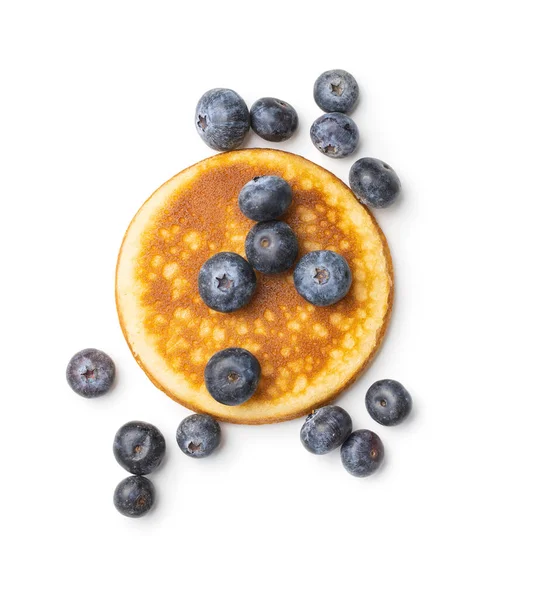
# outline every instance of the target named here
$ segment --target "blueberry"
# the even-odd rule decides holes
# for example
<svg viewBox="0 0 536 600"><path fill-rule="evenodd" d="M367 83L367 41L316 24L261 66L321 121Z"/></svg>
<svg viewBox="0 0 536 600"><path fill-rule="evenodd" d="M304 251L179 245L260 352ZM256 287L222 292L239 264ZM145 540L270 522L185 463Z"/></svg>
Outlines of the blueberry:
<svg viewBox="0 0 536 600"><path fill-rule="evenodd" d="M252 297L256 288L256 276L253 269L246 260L236 253L228 252L221 252L208 259L201 268L198 277L198 286L200 295L205 303L214 310L225 313L233 312L248 304Z"/></svg>
<svg viewBox="0 0 536 600"><path fill-rule="evenodd" d="M350 416L343 408L336 406L327 406L314 411L308 416L300 431L300 438L303 445L309 452L319 455L325 454L333 450L342 444L350 434L352 429L352 421Z"/></svg>
<svg viewBox="0 0 536 600"><path fill-rule="evenodd" d="M352 432L341 448L341 458L344 468L351 474L357 477L365 477L372 474L379 468L383 461L384 457L384 448L380 438L374 432L364 429Z"/></svg>
<svg viewBox="0 0 536 600"><path fill-rule="evenodd" d="M266 97L258 100L252 105L250 113L252 129L263 139L274 142L279 142L287 140L294 134L298 126L298 116L296 110L289 104L281 100L274 98Z"/></svg>
<svg viewBox="0 0 536 600"><path fill-rule="evenodd" d="M114 455L118 463L129 472L138 475L148 474L155 470L162 462L166 448L165 440L162 434L154 425L140 421L132 421L123 425L117 432L114 439L113 448Z"/></svg>
<svg viewBox="0 0 536 600"><path fill-rule="evenodd" d="M87 398L92 398L100 396L106 393L112 386L115 376L115 365L111 358L103 352L93 348L89 348L79 352L72 357L68 364L66 372L67 381L71 388L78 394Z"/></svg>
<svg viewBox="0 0 536 600"><path fill-rule="evenodd" d="M349 117L341 113L333 112L321 116L313 122L310 131L310 136L313 143L318 150L325 155L334 158L343 158L351 154L356 150L359 139L359 131L354 121Z"/></svg>
<svg viewBox="0 0 536 600"><path fill-rule="evenodd" d="M354 77L349 73L340 69L335 69L324 72L320 75L315 82L314 87L314 97L315 101L320 108L326 112L337 112L346 113L352 110L356 104L359 96L359 87Z"/></svg>
<svg viewBox="0 0 536 600"><path fill-rule="evenodd" d="M216 401L229 406L239 405L247 401L254 393L258 385L261 371L261 367L256 357L246 350L241 348L228 348L213 355L207 364L204 372L205 384L209 392Z"/></svg>
<svg viewBox="0 0 536 600"><path fill-rule="evenodd" d="M283 215L288 209L291 203L292 197L292 191L290 185L283 179L277 176L259 176L246 183L240 192L238 197L239 207L243 214L250 219L257 221L264 221L276 219Z"/></svg>
<svg viewBox="0 0 536 600"><path fill-rule="evenodd" d="M145 515L152 507L154 502L155 490L153 485L150 480L142 476L129 476L120 482L115 489L113 500L116 508L122 515L133 518L137 518Z"/></svg>
<svg viewBox="0 0 536 600"><path fill-rule="evenodd" d="M384 208L389 206L394 202L400 191L401 187L400 181L394 170L386 163L378 159L365 157L358 160L353 164L350 170L349 180L351 188L361 203L373 208Z"/></svg>
<svg viewBox="0 0 536 600"><path fill-rule="evenodd" d="M285 223L281 221L267 221L256 224L248 233L245 244L245 250L248 261L254 268L263 273L270 274L282 272L291 268L295 261L298 253L298 240L292 229Z"/></svg>
<svg viewBox="0 0 536 600"><path fill-rule="evenodd" d="M216 150L225 151L239 147L248 132L250 124L249 112L245 101L233 90L222 88L216 88L208 91L202 96L197 105L195 118L196 128L203 141L210 147Z"/></svg>
<svg viewBox="0 0 536 600"><path fill-rule="evenodd" d="M299 294L309 302L317 306L327 306L335 303L343 298L349 291L352 281L352 273L346 260L340 255L334 252L321 250L311 252L303 256L298 263L294 272L294 284Z"/></svg>
<svg viewBox="0 0 536 600"><path fill-rule="evenodd" d="M176 437L177 443L182 452L188 456L195 458L203 458L210 455L219 446L221 439L221 429L219 424L212 416L201 414L194 414L184 419L180 424L177 430Z"/></svg>
<svg viewBox="0 0 536 600"><path fill-rule="evenodd" d="M412 400L411 396L402 384L397 381L389 379L376 381L367 392L365 400L367 409L371 417L377 422L383 425L390 426L398 424L405 419L411 410L412 406Z"/></svg>

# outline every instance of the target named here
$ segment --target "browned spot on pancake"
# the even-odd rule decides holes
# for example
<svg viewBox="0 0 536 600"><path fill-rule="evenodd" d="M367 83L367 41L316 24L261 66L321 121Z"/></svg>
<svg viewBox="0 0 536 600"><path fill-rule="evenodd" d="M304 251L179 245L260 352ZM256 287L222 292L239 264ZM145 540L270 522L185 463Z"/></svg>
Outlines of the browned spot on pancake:
<svg viewBox="0 0 536 600"><path fill-rule="evenodd" d="M156 349L173 371L180 363L180 369L194 386L202 387L204 367L211 355L224 348L234 346L244 347L256 355L264 372L258 390L249 403L272 401L279 391L301 391L326 365L329 359L342 354L341 348L351 348L355 341L347 332L358 315L366 320L369 291L365 286L375 278L362 276L370 270L365 251L360 250L359 233L352 230L350 244L348 226L338 214L339 208L329 205L329 198L309 184L307 190L302 188L299 180L287 179L293 188L293 204L284 219L295 231L299 240L299 257L313 249L331 249L341 253L352 267L354 278L350 293L335 306L322 308L310 306L295 290L291 272L270 276L257 273L257 292L248 306L234 313L222 314L209 309L200 299L197 288L197 276L202 264L217 252L230 251L244 255L244 239L254 223L243 216L238 207L237 198L241 187L255 176L284 173L276 170L262 171L246 162L236 162L226 168L213 168L199 175L188 188L169 201L150 227L144 231L138 262L137 276L144 289L141 300L146 313L144 328L154 336ZM360 287L358 294L352 293L355 285Z"/></svg>

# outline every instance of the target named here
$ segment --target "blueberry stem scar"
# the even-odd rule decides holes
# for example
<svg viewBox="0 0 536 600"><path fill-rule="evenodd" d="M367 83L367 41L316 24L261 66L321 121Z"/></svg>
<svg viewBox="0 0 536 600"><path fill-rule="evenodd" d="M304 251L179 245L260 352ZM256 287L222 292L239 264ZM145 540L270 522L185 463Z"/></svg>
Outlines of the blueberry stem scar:
<svg viewBox="0 0 536 600"><path fill-rule="evenodd" d="M198 125L204 132L207 126L207 121L206 116L198 115Z"/></svg>
<svg viewBox="0 0 536 600"><path fill-rule="evenodd" d="M225 273L222 277L216 277L218 284L217 286L219 288L217 289L228 290L231 288L233 284L233 280L228 277Z"/></svg>
<svg viewBox="0 0 536 600"><path fill-rule="evenodd" d="M339 84L331 84L332 93L336 94L337 96L341 96L342 92L342 86Z"/></svg>
<svg viewBox="0 0 536 600"><path fill-rule="evenodd" d="M329 280L329 272L324 268L316 268L316 274L314 275L314 279L321 285L325 283Z"/></svg>

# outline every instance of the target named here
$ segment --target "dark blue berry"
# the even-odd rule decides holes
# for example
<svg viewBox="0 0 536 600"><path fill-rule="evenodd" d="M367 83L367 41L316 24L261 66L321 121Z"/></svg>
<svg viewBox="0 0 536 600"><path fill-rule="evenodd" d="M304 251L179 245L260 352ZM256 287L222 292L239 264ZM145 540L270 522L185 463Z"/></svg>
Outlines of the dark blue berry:
<svg viewBox="0 0 536 600"><path fill-rule="evenodd" d="M280 142L289 139L294 133L298 126L298 116L296 111L290 104L276 98L266 97L258 100L252 105L250 113L252 129L263 139L274 142Z"/></svg>
<svg viewBox="0 0 536 600"><path fill-rule="evenodd" d="M319 455L325 454L333 450L342 444L350 434L352 429L352 421L350 415L343 409L337 406L327 406L316 410L307 416L306 420L300 431L300 438L303 445L309 452Z"/></svg>
<svg viewBox="0 0 536 600"><path fill-rule="evenodd" d="M407 417L412 407L412 399L409 393L402 384L397 381L389 379L385 379L376 382L371 386L367 392L365 400L367 409L371 417L377 422L383 425L390 426L398 424Z"/></svg>
<svg viewBox="0 0 536 600"><path fill-rule="evenodd" d="M226 151L239 147L248 132L250 124L249 112L245 101L233 90L222 88L216 88L208 91L202 96L197 105L195 119L196 128L200 136L207 145L215 150Z"/></svg>
<svg viewBox="0 0 536 600"><path fill-rule="evenodd" d="M137 518L145 515L153 506L155 494L155 490L151 481L144 477L140 476L129 476L120 482L115 489L113 500L116 508L122 515L133 518Z"/></svg>
<svg viewBox="0 0 536 600"><path fill-rule="evenodd" d="M263 273L270 274L282 272L291 268L295 261L298 253L298 240L292 229L285 223L281 221L269 221L256 224L248 233L245 244L245 250L248 261L255 269Z"/></svg>
<svg viewBox="0 0 536 600"><path fill-rule="evenodd" d="M290 185L283 179L277 176L259 176L246 183L240 192L238 197L239 207L243 214L250 219L257 221L264 221L276 219L283 215L288 209L291 203L292 197L292 191Z"/></svg>
<svg viewBox="0 0 536 600"><path fill-rule="evenodd" d="M310 132L311 139L316 148L325 155L334 158L343 158L350 155L356 150L359 139L359 131L354 121L349 117L341 113L334 112L323 115L314 121L311 127Z"/></svg>
<svg viewBox="0 0 536 600"><path fill-rule="evenodd" d="M208 259L201 268L198 277L198 288L203 301L214 310L225 313L233 312L248 304L256 288L256 276L253 269L246 260L236 253L228 252L221 252Z"/></svg>
<svg viewBox="0 0 536 600"><path fill-rule="evenodd" d="M221 429L219 424L212 416L201 414L194 414L184 419L180 424L177 430L176 437L178 445L182 452L188 456L195 458L202 458L210 455L219 446L221 439Z"/></svg>
<svg viewBox="0 0 536 600"><path fill-rule="evenodd" d="M254 393L258 384L261 372L260 364L254 355L242 348L228 348L213 355L206 366L204 374L205 384L207 389L214 399L223 404L231 406L239 405L247 401Z"/></svg>
<svg viewBox="0 0 536 600"><path fill-rule="evenodd" d="M314 97L315 101L320 108L326 112L337 112L346 113L351 111L356 104L359 97L359 87L354 77L349 73L341 69L335 69L324 72L320 75L315 82L314 87Z"/></svg>
<svg viewBox="0 0 536 600"><path fill-rule="evenodd" d="M401 186L399 178L393 169L386 163L378 159L365 157L360 159L353 164L350 170L349 181L351 188L361 203L373 208L384 208L390 206L395 200L400 192Z"/></svg>
<svg viewBox="0 0 536 600"><path fill-rule="evenodd" d="M341 448L341 458L344 468L351 474L357 477L365 477L372 474L379 468L383 461L384 457L384 449L383 444L378 436L374 432L364 429L352 432Z"/></svg>
<svg viewBox="0 0 536 600"><path fill-rule="evenodd" d="M311 252L303 256L298 263L294 272L294 282L297 292L310 303L319 306L327 306L335 303L343 298L349 291L352 281L352 273L346 260L340 255L334 252L321 250Z"/></svg>
<svg viewBox="0 0 536 600"><path fill-rule="evenodd" d="M162 434L154 425L141 421L132 421L123 425L117 432L114 439L113 448L114 455L118 463L129 472L138 475L148 474L155 470L162 462L166 448L165 440Z"/></svg>
<svg viewBox="0 0 536 600"><path fill-rule="evenodd" d="M112 386L115 376L115 365L111 358L103 352L93 348L89 348L79 352L72 357L67 367L66 373L67 381L71 388L78 394L87 398L92 398L100 396L106 393Z"/></svg>

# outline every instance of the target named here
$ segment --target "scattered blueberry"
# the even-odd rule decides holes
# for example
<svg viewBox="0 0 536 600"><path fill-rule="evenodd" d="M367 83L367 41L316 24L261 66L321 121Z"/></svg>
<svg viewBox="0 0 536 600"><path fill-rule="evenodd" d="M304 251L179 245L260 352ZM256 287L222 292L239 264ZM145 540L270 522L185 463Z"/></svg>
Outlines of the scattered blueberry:
<svg viewBox="0 0 536 600"><path fill-rule="evenodd" d="M314 97L315 101L320 108L326 112L335 112L346 113L351 111L356 104L359 96L359 87L354 77L349 73L340 69L335 69L324 72L320 75L315 82L314 87Z"/></svg>
<svg viewBox="0 0 536 600"><path fill-rule="evenodd" d="M404 386L397 381L389 379L376 381L367 392L365 400L367 409L371 417L377 422L383 425L388 426L396 425L405 419L411 410L412 406L412 400L411 396Z"/></svg>
<svg viewBox="0 0 536 600"><path fill-rule="evenodd" d="M361 203L373 208L384 208L389 206L394 202L400 191L401 187L400 181L394 170L386 163L378 159L365 157L358 160L353 164L350 170L349 181L351 188Z"/></svg>
<svg viewBox="0 0 536 600"><path fill-rule="evenodd" d="M321 116L313 122L310 131L310 136L313 143L318 150L325 155L334 158L343 158L350 155L356 150L359 139L359 131L354 121L343 113L333 112Z"/></svg>
<svg viewBox="0 0 536 600"><path fill-rule="evenodd" d="M342 299L349 291L352 281L352 273L346 260L340 255L334 252L321 250L311 252L303 256L298 263L294 272L294 284L299 294L309 302L317 306L328 306Z"/></svg>
<svg viewBox="0 0 536 600"><path fill-rule="evenodd" d="M384 449L383 444L378 436L374 432L364 429L352 432L341 448L341 458L344 468L351 474L357 477L365 477L371 474L377 470L383 461L384 457Z"/></svg>
<svg viewBox="0 0 536 600"><path fill-rule="evenodd" d="M79 352L72 357L68 364L66 372L67 381L70 387L78 394L87 398L92 398L100 396L106 393L112 386L115 376L115 365L111 358L103 352L93 348L89 348Z"/></svg>
<svg viewBox="0 0 536 600"><path fill-rule="evenodd" d="M154 502L155 490L153 485L149 479L139 476L130 476L121 481L116 487L113 500L116 508L122 515L133 518L137 518L145 515L152 507Z"/></svg>
<svg viewBox="0 0 536 600"><path fill-rule="evenodd" d="M114 455L118 463L129 472L138 475L149 474L159 466L163 459L166 448L165 440L162 434L154 425L140 421L132 421L123 425L117 432L114 439L113 448Z"/></svg>
<svg viewBox="0 0 536 600"><path fill-rule="evenodd" d="M254 394L259 381L261 370L260 364L254 355L242 348L228 348L213 355L206 366L204 374L206 387L215 400L229 406L235 406L244 403Z"/></svg>
<svg viewBox="0 0 536 600"><path fill-rule="evenodd" d="M188 456L195 458L203 458L210 455L219 446L221 439L221 429L219 424L212 416L201 414L194 414L184 419L180 424L177 430L176 437L178 445L182 452Z"/></svg>
<svg viewBox="0 0 536 600"><path fill-rule="evenodd" d="M239 147L248 131L250 124L249 112L245 101L233 90L222 88L216 88L208 91L202 96L197 105L195 118L196 128L200 136L207 145L215 150L224 151L231 150Z"/></svg>
<svg viewBox="0 0 536 600"><path fill-rule="evenodd" d="M248 261L255 269L263 273L270 274L282 272L291 268L295 261L298 253L298 240L290 226L283 222L274 220L258 223L248 232L245 244L245 250Z"/></svg>
<svg viewBox="0 0 536 600"><path fill-rule="evenodd" d="M306 420L300 431L301 442L308 451L314 454L320 455L325 454L333 450L342 444L350 434L352 429L352 421L350 416L343 408L336 406L327 406L316 410L307 416Z"/></svg>
<svg viewBox="0 0 536 600"><path fill-rule="evenodd" d="M288 103L275 98L266 97L258 100L252 105L250 113L252 129L263 139L274 142L280 142L289 139L294 133L298 126L298 116L296 110Z"/></svg>
<svg viewBox="0 0 536 600"><path fill-rule="evenodd" d="M283 215L288 209L291 203L292 197L292 191L290 185L283 179L277 176L260 176L254 178L243 186L239 194L238 200L240 209L244 215L250 219L257 221L264 221L276 219Z"/></svg>
<svg viewBox="0 0 536 600"><path fill-rule="evenodd" d="M250 264L238 254L230 252L222 252L213 256L204 263L200 270L198 277L198 284L199 292L204 302L214 310L225 313L236 311L246 305L251 299L256 288L256 275Z"/></svg>

